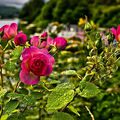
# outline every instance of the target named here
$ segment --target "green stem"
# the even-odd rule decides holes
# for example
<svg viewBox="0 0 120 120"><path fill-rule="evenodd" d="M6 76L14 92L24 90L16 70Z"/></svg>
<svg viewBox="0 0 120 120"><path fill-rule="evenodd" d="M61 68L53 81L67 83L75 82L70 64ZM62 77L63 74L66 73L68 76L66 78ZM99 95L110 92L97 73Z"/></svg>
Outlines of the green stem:
<svg viewBox="0 0 120 120"><path fill-rule="evenodd" d="M1 105L1 108L0 119L1 120L2 115L3 113L3 109L4 101L4 97L3 97Z"/></svg>
<svg viewBox="0 0 120 120"><path fill-rule="evenodd" d="M2 89L3 87L3 76L2 71L3 71L2 67L3 63L3 58L4 54L2 52L1 59L0 69L0 73L1 85Z"/></svg>
<svg viewBox="0 0 120 120"><path fill-rule="evenodd" d="M94 116L91 112L89 108L86 106L85 107L87 111L88 111L90 115L92 120L95 120Z"/></svg>
<svg viewBox="0 0 120 120"><path fill-rule="evenodd" d="M18 81L13 91L13 92L17 92L16 91L19 86L21 82L22 81Z"/></svg>

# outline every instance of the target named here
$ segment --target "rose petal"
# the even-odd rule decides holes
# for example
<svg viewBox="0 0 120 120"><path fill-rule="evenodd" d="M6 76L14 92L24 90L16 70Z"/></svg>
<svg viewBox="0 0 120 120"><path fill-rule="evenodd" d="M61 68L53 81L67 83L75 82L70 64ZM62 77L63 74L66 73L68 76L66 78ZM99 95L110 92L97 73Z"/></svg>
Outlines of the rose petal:
<svg viewBox="0 0 120 120"><path fill-rule="evenodd" d="M22 70L21 69L20 76L20 80L25 84L29 85L33 85L38 83L40 79L40 77L35 75L31 72L26 71Z"/></svg>
<svg viewBox="0 0 120 120"><path fill-rule="evenodd" d="M31 45L38 47L40 43L40 41L39 36L33 36L30 41Z"/></svg>
<svg viewBox="0 0 120 120"><path fill-rule="evenodd" d="M120 25L118 25L117 30L117 35L119 35L120 33Z"/></svg>
<svg viewBox="0 0 120 120"><path fill-rule="evenodd" d="M115 27L111 28L111 32L116 36L117 32L115 28L113 28Z"/></svg>
<svg viewBox="0 0 120 120"><path fill-rule="evenodd" d="M13 37L18 34L17 33L18 25L16 23L12 23L9 28L8 30L8 34L12 37Z"/></svg>

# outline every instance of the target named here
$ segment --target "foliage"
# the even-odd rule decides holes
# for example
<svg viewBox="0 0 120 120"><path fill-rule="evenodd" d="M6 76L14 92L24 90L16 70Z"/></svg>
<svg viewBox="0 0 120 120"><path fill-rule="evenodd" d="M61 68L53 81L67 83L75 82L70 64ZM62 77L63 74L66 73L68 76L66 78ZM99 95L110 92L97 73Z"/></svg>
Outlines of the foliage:
<svg viewBox="0 0 120 120"><path fill-rule="evenodd" d="M43 28L47 27L48 23L55 21L57 21L61 23L76 24L78 23L79 18L87 16L90 19L92 19L102 27L107 27L116 26L118 25L120 21L117 19L115 18L119 18L119 11L120 9L119 2L120 4L119 0L115 0L114 2L111 0L102 1L96 0L90 0L92 1L86 0L82 1L78 0L74 0L74 2L71 0L51 0L43 5L41 2L41 7L37 6L39 5L39 2L32 0L32 1L25 5L25 6L21 12L20 18L24 19L28 21L28 23L33 23L41 28ZM45 23L42 27L41 21L45 21L47 20L48 22L45 26ZM31 9L34 8L32 11L28 9ZM33 12L32 12L34 9L34 15ZM32 7L32 8L30 7L31 5ZM99 17L98 15L99 13ZM30 13L27 13L28 12Z"/></svg>
<svg viewBox="0 0 120 120"><path fill-rule="evenodd" d="M41 42L46 42L47 33L44 39L41 37L37 39L38 45L37 43L36 48L32 47L33 43L29 42L16 46L12 38L7 44L3 44L5 41L2 40L2 35L1 38L0 45L1 45L0 49L2 54L0 54L0 61L1 65L0 67L1 73L0 77L1 82L0 93L0 105L1 109L0 114L1 119L10 120L34 120L38 119L47 120L85 120L93 118L97 119L106 120L108 119L113 120L118 120L120 117L120 111L118 108L120 107L119 88L120 83L119 80L119 67L120 63L119 58L120 51L118 39L114 44L114 37L112 33L108 30L102 31L98 29L93 27L91 23L86 23L84 32L85 36L84 39L80 39L75 36L67 40L67 44L68 44L64 50L58 49L56 45L51 43L51 46L47 46L43 49L40 48ZM41 72L48 61L53 62L48 64L49 68L47 71L51 70L51 64L52 66L55 58L54 69L51 74L47 75L38 75L39 79L36 84L27 84L27 82L21 80L21 76L19 77L20 70L24 68L28 73L30 71L31 78L27 73L24 78L29 81L34 78L34 73L33 69L34 68L30 69L31 61L32 57L36 56L38 51L39 55L43 52L41 59L45 56L46 63L37 64L36 70L37 72L37 67L42 66ZM55 38L51 38L54 42ZM45 51L48 49L49 53ZM49 56L49 60L47 61L48 56ZM37 56L37 60L39 57Z"/></svg>

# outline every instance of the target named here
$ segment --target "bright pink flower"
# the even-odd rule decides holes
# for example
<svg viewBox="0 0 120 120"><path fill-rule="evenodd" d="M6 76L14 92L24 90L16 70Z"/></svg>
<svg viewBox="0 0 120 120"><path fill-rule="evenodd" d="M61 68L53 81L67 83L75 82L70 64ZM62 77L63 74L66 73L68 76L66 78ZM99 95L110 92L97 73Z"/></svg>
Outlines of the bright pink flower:
<svg viewBox="0 0 120 120"><path fill-rule="evenodd" d="M53 44L53 39L51 37L47 37L47 39L46 40L41 42L40 38L38 37L40 36L33 36L30 41L31 45L32 45L39 48L44 48L49 49L51 44L52 46Z"/></svg>
<svg viewBox="0 0 120 120"><path fill-rule="evenodd" d="M22 60L21 67L22 69L20 73L20 80L24 83L30 85L37 84L39 82L40 78L40 76L47 76L51 73L53 69L53 65L55 61L53 56L52 56L48 53L47 49L40 49L36 47L32 46L32 47L24 49L23 53L22 54Z"/></svg>
<svg viewBox="0 0 120 120"><path fill-rule="evenodd" d="M45 32L41 34L41 38L44 39L46 39L48 35L48 34L49 33Z"/></svg>
<svg viewBox="0 0 120 120"><path fill-rule="evenodd" d="M3 33L2 40L8 40L14 38L12 37L16 37L14 36L18 34L17 33L18 25L15 23L10 24L12 25L4 25L1 29L0 27L0 32L2 32Z"/></svg>
<svg viewBox="0 0 120 120"><path fill-rule="evenodd" d="M111 28L111 31L114 35L116 40L120 42L120 26L119 24L116 30L113 26L113 28Z"/></svg>
<svg viewBox="0 0 120 120"><path fill-rule="evenodd" d="M53 42L55 46L59 49L65 49L65 48L67 44L67 42L65 38L61 37L57 37L53 40L55 41Z"/></svg>
<svg viewBox="0 0 120 120"><path fill-rule="evenodd" d="M23 32L20 32L15 36L14 41L14 42L16 46L19 45L24 45L26 43L27 39L26 33L25 35Z"/></svg>
<svg viewBox="0 0 120 120"><path fill-rule="evenodd" d="M34 47L39 47L40 43L40 39L39 36L33 36L30 41L31 45L36 46Z"/></svg>

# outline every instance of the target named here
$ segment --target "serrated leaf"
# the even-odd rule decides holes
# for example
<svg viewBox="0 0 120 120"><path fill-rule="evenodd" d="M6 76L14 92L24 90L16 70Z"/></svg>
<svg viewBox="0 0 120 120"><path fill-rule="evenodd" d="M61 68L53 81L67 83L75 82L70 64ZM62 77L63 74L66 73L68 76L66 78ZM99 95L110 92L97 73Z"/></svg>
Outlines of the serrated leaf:
<svg viewBox="0 0 120 120"><path fill-rule="evenodd" d="M16 109L19 104L20 103L16 100L10 100L5 106L5 110L4 108L5 113L9 114Z"/></svg>
<svg viewBox="0 0 120 120"><path fill-rule="evenodd" d="M68 109L77 115L80 116L80 115L76 109L71 105L67 106L67 108L70 108Z"/></svg>
<svg viewBox="0 0 120 120"><path fill-rule="evenodd" d="M67 70L65 71L64 71L60 74L65 75L77 75L76 71L74 70Z"/></svg>
<svg viewBox="0 0 120 120"><path fill-rule="evenodd" d="M81 81L80 84L80 91L79 95L82 97L88 98L95 97L100 91L98 87L94 84L86 81Z"/></svg>
<svg viewBox="0 0 120 120"><path fill-rule="evenodd" d="M62 112L56 112L52 117L52 119L50 120L74 120L74 119L70 114Z"/></svg>
<svg viewBox="0 0 120 120"><path fill-rule="evenodd" d="M74 90L74 85L69 83L64 83L59 85L52 91L52 92L48 97L47 106L46 106L48 111L52 111L50 110L55 111L58 109L60 109L66 105L73 99L74 95L74 91L73 88Z"/></svg>

